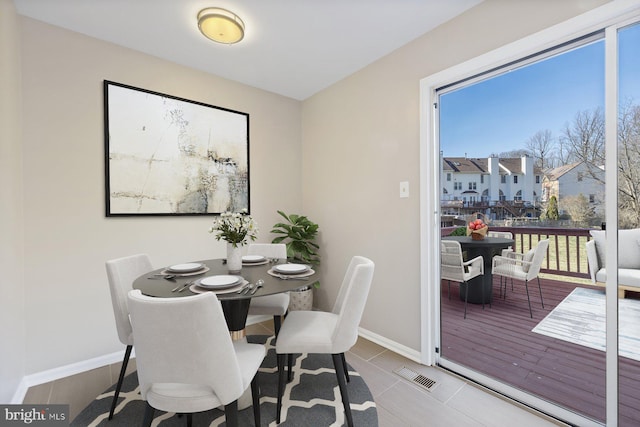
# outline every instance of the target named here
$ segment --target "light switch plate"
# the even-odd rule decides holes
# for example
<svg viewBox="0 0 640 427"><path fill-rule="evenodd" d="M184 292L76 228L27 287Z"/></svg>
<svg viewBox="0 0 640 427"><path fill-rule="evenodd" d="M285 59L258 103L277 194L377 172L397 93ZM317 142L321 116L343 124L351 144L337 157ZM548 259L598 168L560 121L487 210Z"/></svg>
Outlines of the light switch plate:
<svg viewBox="0 0 640 427"><path fill-rule="evenodd" d="M400 182L400 198L408 198L409 196L409 182L407 181L402 181L404 182Z"/></svg>

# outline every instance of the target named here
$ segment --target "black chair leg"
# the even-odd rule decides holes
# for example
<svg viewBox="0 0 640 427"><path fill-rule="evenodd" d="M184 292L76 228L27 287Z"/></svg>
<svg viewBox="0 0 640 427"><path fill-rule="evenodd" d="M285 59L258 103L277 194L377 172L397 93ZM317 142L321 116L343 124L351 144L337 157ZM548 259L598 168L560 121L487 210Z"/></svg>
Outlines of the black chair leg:
<svg viewBox="0 0 640 427"><path fill-rule="evenodd" d="M278 315L273 317L274 324L275 338L277 339L281 326L281 316Z"/></svg>
<svg viewBox="0 0 640 427"><path fill-rule="evenodd" d="M278 385L277 406L276 423L279 424L281 419L282 398L284 393L285 383L285 376L284 367L286 354L277 354L278 379Z"/></svg>
<svg viewBox="0 0 640 427"><path fill-rule="evenodd" d="M260 408L259 383L258 385L258 374L257 372L251 383L252 395L252 401L254 417L254 422L256 427L258 427L261 425Z"/></svg>
<svg viewBox="0 0 640 427"><path fill-rule="evenodd" d="M144 415L143 426L148 427L150 427L152 423L155 410L147 401L146 405L146 409Z"/></svg>
<svg viewBox="0 0 640 427"><path fill-rule="evenodd" d="M465 289L465 298L464 315L464 319L466 319L467 309L468 291L468 285L465 281L464 285Z"/></svg>
<svg viewBox="0 0 640 427"><path fill-rule="evenodd" d="M193 415L192 413L188 413L187 416L187 427L192 427L193 423Z"/></svg>
<svg viewBox="0 0 640 427"><path fill-rule="evenodd" d="M353 427L353 421L349 401L345 379L343 375L344 369L342 365L342 358L340 354L332 354L333 361L340 390L342 398L344 409L348 427Z"/></svg>
<svg viewBox="0 0 640 427"><path fill-rule="evenodd" d="M225 405L225 421L226 421L225 425L229 427L238 427L238 404L237 400Z"/></svg>
<svg viewBox="0 0 640 427"><path fill-rule="evenodd" d="M346 382L350 382L350 377L348 371L348 369L345 356L344 353L341 353L342 363L344 368L344 372L346 380Z"/></svg>
<svg viewBox="0 0 640 427"><path fill-rule="evenodd" d="M541 300L542 308L544 308L544 306L542 294L540 282L539 277L537 277L538 284L540 295Z"/></svg>
<svg viewBox="0 0 640 427"><path fill-rule="evenodd" d="M531 318L533 318L532 313L532 311L531 306L529 293L528 288L528 282L529 281L525 280L525 285L528 301L530 313Z"/></svg>
<svg viewBox="0 0 640 427"><path fill-rule="evenodd" d="M292 368L293 362L293 354L288 354L288 370L287 368L288 375L287 382L291 382L293 379L293 372Z"/></svg>
<svg viewBox="0 0 640 427"><path fill-rule="evenodd" d="M109 415L108 419L111 420L114 414L114 413L122 384L124 378L128 363L132 351L133 345L127 345L119 376L114 395Z"/></svg>

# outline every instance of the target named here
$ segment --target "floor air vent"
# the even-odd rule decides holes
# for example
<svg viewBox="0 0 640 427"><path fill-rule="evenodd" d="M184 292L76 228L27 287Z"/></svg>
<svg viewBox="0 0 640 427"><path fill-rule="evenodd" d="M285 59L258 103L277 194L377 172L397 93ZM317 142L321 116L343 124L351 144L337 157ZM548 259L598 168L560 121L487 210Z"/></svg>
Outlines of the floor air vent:
<svg viewBox="0 0 640 427"><path fill-rule="evenodd" d="M436 384L436 381L435 381L406 367L402 367L394 371L395 373L404 378L421 386L430 392Z"/></svg>

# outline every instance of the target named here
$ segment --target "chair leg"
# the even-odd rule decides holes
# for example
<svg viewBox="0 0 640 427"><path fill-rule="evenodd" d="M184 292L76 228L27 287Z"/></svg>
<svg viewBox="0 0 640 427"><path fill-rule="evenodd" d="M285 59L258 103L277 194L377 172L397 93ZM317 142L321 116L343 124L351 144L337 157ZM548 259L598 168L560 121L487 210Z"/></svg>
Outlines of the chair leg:
<svg viewBox="0 0 640 427"><path fill-rule="evenodd" d="M274 324L275 338L277 339L281 326L281 316L279 315L275 315L273 316Z"/></svg>
<svg viewBox="0 0 640 427"><path fill-rule="evenodd" d="M531 305L530 300L528 288L528 282L529 281L525 280L525 285L528 301L530 313L531 318L533 318L532 313Z"/></svg>
<svg viewBox="0 0 640 427"><path fill-rule="evenodd" d="M109 415L108 419L111 420L114 414L114 413L122 384L124 378L128 363L132 351L133 345L127 345L119 376L114 395Z"/></svg>
<svg viewBox="0 0 640 427"><path fill-rule="evenodd" d="M541 300L542 308L544 308L544 306L542 294L540 282L539 277L537 277L538 284L540 295Z"/></svg>
<svg viewBox="0 0 640 427"><path fill-rule="evenodd" d="M465 289L465 298L464 315L464 319L466 319L467 308L468 292L468 285L465 281L464 285Z"/></svg>
<svg viewBox="0 0 640 427"><path fill-rule="evenodd" d="M284 367L286 354L277 354L278 380L277 408L276 423L279 424L281 419L282 398L284 393L285 383L285 376Z"/></svg>
<svg viewBox="0 0 640 427"><path fill-rule="evenodd" d="M287 382L291 382L293 379L293 372L292 368L293 362L293 354L288 354L288 367L287 371L288 375Z"/></svg>
<svg viewBox="0 0 640 427"><path fill-rule="evenodd" d="M252 395L252 401L254 417L254 423L256 427L258 427L261 425L260 408L259 383L258 385L258 374L257 372L251 383Z"/></svg>
<svg viewBox="0 0 640 427"><path fill-rule="evenodd" d="M342 398L344 409L348 427L353 427L353 421L349 401L345 379L343 375L344 367L340 365L342 365L342 358L340 354L332 354L333 361L340 390Z"/></svg>
<svg viewBox="0 0 640 427"><path fill-rule="evenodd" d="M345 379L346 377L346 382L350 382L350 377L348 371L347 365L344 353L341 353L342 362L344 369Z"/></svg>
<svg viewBox="0 0 640 427"><path fill-rule="evenodd" d="M146 405L145 413L144 415L143 426L148 427L150 427L152 423L155 409L147 402Z"/></svg>
<svg viewBox="0 0 640 427"><path fill-rule="evenodd" d="M188 413L187 416L187 427L192 427L193 423L193 415L192 413Z"/></svg>
<svg viewBox="0 0 640 427"><path fill-rule="evenodd" d="M238 427L238 404L237 400L236 400L226 405L225 406L225 421L226 421L225 425L231 427Z"/></svg>

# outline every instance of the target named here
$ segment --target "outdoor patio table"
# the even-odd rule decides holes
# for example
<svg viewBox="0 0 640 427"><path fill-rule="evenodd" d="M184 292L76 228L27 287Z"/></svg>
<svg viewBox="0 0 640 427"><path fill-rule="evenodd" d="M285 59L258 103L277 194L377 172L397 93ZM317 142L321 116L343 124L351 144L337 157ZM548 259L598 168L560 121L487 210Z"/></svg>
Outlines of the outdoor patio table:
<svg viewBox="0 0 640 427"><path fill-rule="evenodd" d="M482 240L474 240L469 236L445 236L441 240L454 240L459 242L463 251L467 251L467 259L472 259L477 256L483 256L484 266L484 275L479 276L474 278L469 281L468 298L468 302L477 304L490 303L492 296L492 257L500 254L502 250L514 245L515 241L512 239L492 237L486 237ZM460 283L460 298L464 301L464 288L465 284ZM484 287L484 302L482 297L483 292Z"/></svg>

